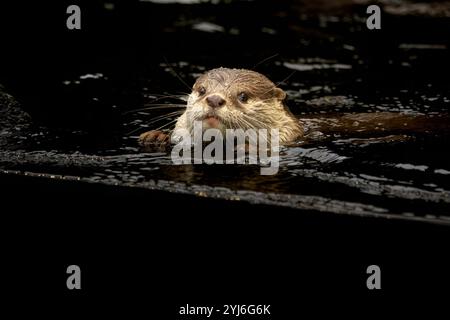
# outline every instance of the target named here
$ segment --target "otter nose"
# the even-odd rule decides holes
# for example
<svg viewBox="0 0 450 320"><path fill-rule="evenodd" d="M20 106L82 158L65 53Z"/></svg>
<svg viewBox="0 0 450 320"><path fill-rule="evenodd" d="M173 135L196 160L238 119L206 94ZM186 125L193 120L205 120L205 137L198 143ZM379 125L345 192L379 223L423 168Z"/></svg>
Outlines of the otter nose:
<svg viewBox="0 0 450 320"><path fill-rule="evenodd" d="M206 100L208 105L213 108L218 108L224 105L226 101L221 97L217 95L213 95L206 98Z"/></svg>

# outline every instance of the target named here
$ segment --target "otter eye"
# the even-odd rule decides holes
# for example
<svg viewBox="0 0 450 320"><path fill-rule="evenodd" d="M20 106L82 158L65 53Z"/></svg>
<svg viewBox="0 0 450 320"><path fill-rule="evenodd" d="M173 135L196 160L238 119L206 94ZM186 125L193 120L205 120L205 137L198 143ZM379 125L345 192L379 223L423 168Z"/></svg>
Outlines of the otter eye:
<svg viewBox="0 0 450 320"><path fill-rule="evenodd" d="M244 103L247 102L248 98L248 95L244 92L242 92L238 94L238 99L239 101Z"/></svg>
<svg viewBox="0 0 450 320"><path fill-rule="evenodd" d="M201 86L198 90L199 95L201 96L205 94L206 92L206 91L205 87Z"/></svg>

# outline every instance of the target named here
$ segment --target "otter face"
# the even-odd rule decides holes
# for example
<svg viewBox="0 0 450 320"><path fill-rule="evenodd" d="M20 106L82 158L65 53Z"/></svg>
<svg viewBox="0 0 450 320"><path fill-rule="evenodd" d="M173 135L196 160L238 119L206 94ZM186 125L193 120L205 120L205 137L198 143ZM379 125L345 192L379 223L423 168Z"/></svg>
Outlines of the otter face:
<svg viewBox="0 0 450 320"><path fill-rule="evenodd" d="M276 87L274 83L264 76L254 71L239 69L218 68L209 71L198 78L188 99L186 114L187 122L191 124L195 121L203 121L203 129L216 128L224 132L225 129L271 129L277 127L277 114L285 112L283 102L286 96L283 90Z"/></svg>

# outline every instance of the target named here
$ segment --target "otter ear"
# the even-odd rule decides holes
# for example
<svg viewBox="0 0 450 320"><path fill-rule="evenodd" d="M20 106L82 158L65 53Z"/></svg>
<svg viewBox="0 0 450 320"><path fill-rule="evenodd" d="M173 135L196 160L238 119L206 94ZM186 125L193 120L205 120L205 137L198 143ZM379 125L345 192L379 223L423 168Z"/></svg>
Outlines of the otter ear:
<svg viewBox="0 0 450 320"><path fill-rule="evenodd" d="M281 89L277 87L273 89L274 95L278 100L283 101L286 97L286 93Z"/></svg>

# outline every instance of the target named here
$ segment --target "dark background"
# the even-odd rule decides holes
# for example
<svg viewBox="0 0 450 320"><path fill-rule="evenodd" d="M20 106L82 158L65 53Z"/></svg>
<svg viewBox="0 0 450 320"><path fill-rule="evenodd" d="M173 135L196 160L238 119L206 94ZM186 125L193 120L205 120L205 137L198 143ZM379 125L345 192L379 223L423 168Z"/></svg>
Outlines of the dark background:
<svg viewBox="0 0 450 320"><path fill-rule="evenodd" d="M207 200L171 194L84 184L2 176L0 181L2 208L3 283L1 287L15 313L43 314L63 318L76 315L85 316L120 315L133 318L139 313L149 317L181 319L175 315L179 307L186 304L273 304L274 318L297 317L308 311L318 315L359 314L356 307L365 307L373 313L392 306L400 312L422 306L432 296L432 310L439 309L439 300L448 296L448 227L437 225L333 215ZM283 28L296 23L288 18L274 16L274 11L305 9L312 15L323 10L348 10L337 6L316 7L300 1L299 7L284 1L238 2L233 5L184 7L172 6L145 7L134 1L117 1L114 12L105 11L101 1L60 1L56 3L18 1L2 8L1 83L19 100L36 121L49 126L82 128L89 131L117 130L118 115L109 107L124 98L123 91L131 90L142 75L154 73L161 62L181 59L213 67L220 56L220 65L251 68L258 62L276 53L289 57L291 50L298 49L294 31L288 31L275 38L257 32L252 19L269 19ZM404 86L420 87L432 78L438 85L438 90L448 90L448 65L433 60L408 74L393 72L389 78L382 71L399 38L432 41L448 39L448 21L439 18L427 20L416 27L414 23L403 24L387 17L383 26L397 26L386 30L356 34L368 55L363 71L369 80L359 90L376 96L376 87L386 89L400 77L408 80ZM239 25L242 29L238 40L215 34L194 34L187 32L190 26L173 26L182 10L186 17L213 16L225 26ZM95 88L95 92L102 99L90 100L92 88L65 88L60 81L92 70L106 71L112 80ZM82 270L82 292L70 292L65 287L65 270L69 264L79 264ZM380 265L382 272L382 290L378 292L367 291L365 270L370 263ZM67 4L79 4L82 8L82 31L69 31L65 26ZM321 45L322 35L313 38ZM318 50L328 48L326 41ZM159 79L163 84L171 79ZM179 90L187 90L179 83ZM135 104L127 100L124 105Z"/></svg>
<svg viewBox="0 0 450 320"><path fill-rule="evenodd" d="M288 61L303 56L317 55L353 65L355 72L351 76L364 78L362 83L345 79L327 79L324 83L351 85L348 91L369 99L398 92L399 86L412 94L426 90L428 94L448 92L450 88L448 77L449 72L448 49L424 51L412 61L397 47L403 43L414 43L449 46L449 19L439 14L439 8L428 15L421 16L382 14L382 30L368 30L365 25L367 4L355 5L355 1L344 0L336 1L230 1L213 5L207 2L195 5L163 4L135 1L116 1L108 2L114 4L114 10L105 9L105 1L15 1L2 9L2 56L0 82L20 101L35 120L51 126L80 128L97 132L114 130L120 120L120 115L110 106L117 104L121 110L134 108L142 102L134 91L139 90L143 77L149 80L154 91L187 92L188 88L173 74L161 72L161 64L185 62L210 68L219 67L251 68L268 75L277 83L289 78L290 73L274 67L274 60ZM78 4L82 9L82 30L67 30L66 25L66 9L69 4ZM64 85L63 80L71 80L82 74L101 72L108 77L108 81L93 81L77 86ZM207 21L223 26L226 32L209 33L192 30L195 23ZM351 53L342 48L346 43L353 46L362 63L355 66ZM181 69L175 71L190 87L194 82ZM323 20L330 16L340 18L339 22L321 26ZM276 36L260 31L263 27L276 30ZM229 34L233 28L240 30L238 35ZM402 67L403 61L412 64L411 68ZM289 80L302 81L297 74Z"/></svg>

